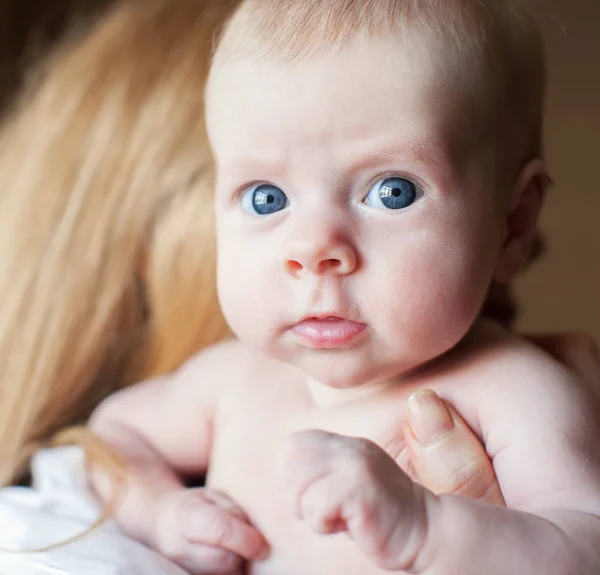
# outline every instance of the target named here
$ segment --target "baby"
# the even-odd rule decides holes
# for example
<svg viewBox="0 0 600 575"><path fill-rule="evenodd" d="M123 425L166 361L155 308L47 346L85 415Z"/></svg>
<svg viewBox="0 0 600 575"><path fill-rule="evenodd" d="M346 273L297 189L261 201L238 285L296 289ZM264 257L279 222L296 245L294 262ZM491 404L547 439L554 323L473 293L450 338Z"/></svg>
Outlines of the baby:
<svg viewBox="0 0 600 575"><path fill-rule="evenodd" d="M506 0L244 0L236 10L217 43L207 89L207 129L215 160L219 298L226 318L237 339L203 351L172 376L151 380L108 398L93 415L90 427L118 450L128 463L127 489L116 516L125 531L197 573L238 573L240 556L252 575L364 575L383 572L466 575L582 575L600 572L600 423L592 400L564 369L532 346L478 316L491 282L510 282L528 256L547 179L541 148L543 68L539 39L531 20ZM430 492L412 480L404 435L415 432L404 421L404 413L426 408L431 389L454 406L486 446L505 499L506 507ZM205 489L187 489L179 477L207 473ZM109 490L105 476L95 471L92 482L103 498Z"/></svg>

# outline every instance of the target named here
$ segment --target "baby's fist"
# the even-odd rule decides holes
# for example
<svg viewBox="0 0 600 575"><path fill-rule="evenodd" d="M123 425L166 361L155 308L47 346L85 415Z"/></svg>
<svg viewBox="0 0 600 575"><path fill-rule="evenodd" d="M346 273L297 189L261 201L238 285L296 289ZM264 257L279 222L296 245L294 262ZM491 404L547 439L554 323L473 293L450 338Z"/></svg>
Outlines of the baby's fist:
<svg viewBox="0 0 600 575"><path fill-rule="evenodd" d="M263 558L268 550L264 538L250 522L244 511L226 495L220 492L208 489L184 489L166 494L158 504L154 541L154 545L158 551L193 574L230 575L241 573L244 560L254 560Z"/></svg>
<svg viewBox="0 0 600 575"><path fill-rule="evenodd" d="M425 543L427 519L426 498L429 494L419 486L413 483L386 452L371 441L337 435L322 431L304 431L291 435L281 461L280 476L287 500L296 516L306 522L311 529L320 534L346 533L356 544L364 555L380 568L392 570L409 568Z"/></svg>

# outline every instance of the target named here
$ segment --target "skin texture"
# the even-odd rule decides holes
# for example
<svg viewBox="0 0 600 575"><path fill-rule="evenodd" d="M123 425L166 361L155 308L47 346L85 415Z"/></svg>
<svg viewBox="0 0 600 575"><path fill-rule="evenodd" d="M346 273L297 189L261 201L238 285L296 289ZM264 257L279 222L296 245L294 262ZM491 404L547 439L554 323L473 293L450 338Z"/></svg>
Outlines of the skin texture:
<svg viewBox="0 0 600 575"><path fill-rule="evenodd" d="M532 345L476 318L491 279L509 279L525 258L542 197L537 182L544 168L536 159L522 166L511 189L504 189L494 176L498 153L484 145L473 154L457 148L455 109L437 88L432 70L392 39L352 46L288 66L248 59L220 63L213 72L208 89L208 130L217 165L218 285L223 311L238 340L204 351L173 376L147 382L109 398L92 417L91 427L123 453L129 464L129 489L117 517L126 531L196 572L236 573L244 558L252 575L408 573L474 575L595 573L600 565L600 466L598 409L593 397L568 371ZM365 329L344 345L326 347L308 343L293 329L302 319L332 316L360 323ZM419 187L417 202L392 213L364 202L374 184L391 175L412 179ZM441 470L425 463L419 443L459 447L453 496L434 484ZM262 182L277 185L290 199L286 209L266 217L248 213L244 206L245 191ZM434 392L453 409L438 430L431 426ZM208 471L206 491L186 490L178 476ZM104 499L109 491L98 473L94 486ZM471 441L450 443L453 428ZM474 493L479 485L480 501L463 497ZM490 460L498 483L489 480ZM196 496L197 506L181 502Z"/></svg>

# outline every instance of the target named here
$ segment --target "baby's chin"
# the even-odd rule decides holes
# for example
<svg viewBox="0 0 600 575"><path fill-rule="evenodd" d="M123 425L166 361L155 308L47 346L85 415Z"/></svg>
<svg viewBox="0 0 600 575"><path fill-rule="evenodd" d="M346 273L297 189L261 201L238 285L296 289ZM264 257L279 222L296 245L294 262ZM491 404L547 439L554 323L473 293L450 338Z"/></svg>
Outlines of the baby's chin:
<svg viewBox="0 0 600 575"><path fill-rule="evenodd" d="M337 390L348 390L358 388L376 387L382 384L388 384L391 380L401 381L403 375L409 373L415 366L399 361L392 364L387 363L379 364L356 350L349 350L330 349L326 350L303 350L290 357L280 358L302 372L312 381L323 386Z"/></svg>
<svg viewBox="0 0 600 575"><path fill-rule="evenodd" d="M437 350L421 350L427 353L418 353L402 341L386 347L368 341L349 348L338 348L316 349L299 344L293 339L276 337L246 339L246 342L266 356L295 368L312 383L334 390L349 390L357 388L379 387L392 383L400 385L432 358Z"/></svg>

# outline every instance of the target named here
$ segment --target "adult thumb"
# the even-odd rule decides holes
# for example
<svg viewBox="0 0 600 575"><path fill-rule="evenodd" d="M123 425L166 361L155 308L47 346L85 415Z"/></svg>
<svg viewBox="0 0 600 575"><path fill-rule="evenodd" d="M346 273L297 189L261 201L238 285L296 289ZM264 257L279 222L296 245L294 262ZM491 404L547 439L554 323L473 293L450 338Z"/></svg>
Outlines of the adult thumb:
<svg viewBox="0 0 600 575"><path fill-rule="evenodd" d="M404 429L406 442L412 465L422 484L432 492L458 495L491 503L504 505L504 499L491 462L481 442L454 409L431 390L422 390L409 397Z"/></svg>

